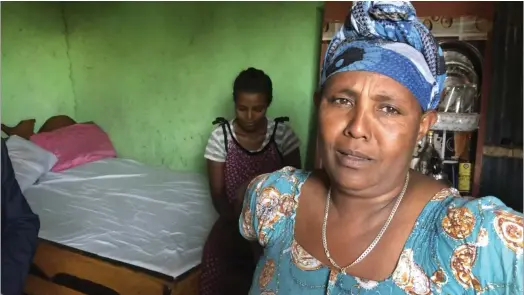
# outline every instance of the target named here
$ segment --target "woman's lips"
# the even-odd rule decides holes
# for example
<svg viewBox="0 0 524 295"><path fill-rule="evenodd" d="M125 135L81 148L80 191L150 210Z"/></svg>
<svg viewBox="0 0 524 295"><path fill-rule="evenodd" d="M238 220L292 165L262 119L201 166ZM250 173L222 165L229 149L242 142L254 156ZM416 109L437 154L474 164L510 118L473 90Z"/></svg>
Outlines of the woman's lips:
<svg viewBox="0 0 524 295"><path fill-rule="evenodd" d="M373 162L372 158L359 152L354 151L350 150L336 150L336 156L337 160L341 166L353 169L359 169L365 167Z"/></svg>

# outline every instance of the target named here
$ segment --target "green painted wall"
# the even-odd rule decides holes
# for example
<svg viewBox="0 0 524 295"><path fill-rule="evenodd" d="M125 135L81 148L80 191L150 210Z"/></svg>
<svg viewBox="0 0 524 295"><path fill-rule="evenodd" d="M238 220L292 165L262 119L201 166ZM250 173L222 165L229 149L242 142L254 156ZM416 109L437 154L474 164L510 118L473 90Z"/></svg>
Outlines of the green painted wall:
<svg viewBox="0 0 524 295"><path fill-rule="evenodd" d="M50 116L60 114L74 115L73 89L69 78L70 74L70 64L67 54L67 49L61 7L58 3L48 2L2 2L1 7L1 50L2 54L1 67L1 108L2 122L6 124L17 124L21 119L33 118L37 119L37 129Z"/></svg>
<svg viewBox="0 0 524 295"><path fill-rule="evenodd" d="M47 22L56 23L55 33L62 47L59 64L63 66L63 72L53 74L69 91L61 103L67 104L78 121L95 121L108 132L120 156L136 159L154 165L163 165L180 170L202 171L204 167L203 151L215 116L233 116L232 83L238 72L250 66L264 69L273 80L275 100L268 113L272 116L285 115L291 117L291 124L301 139L304 159L309 134L313 92L317 78L320 17L317 2L89 2L70 2L56 7L64 7L63 21L58 8L34 19L49 18ZM36 33L21 38L12 32L10 39L2 36L3 45L14 40L20 48L37 42L29 39ZM4 8L12 3L2 3L2 26L20 22L19 12L5 19L9 11ZM13 76L9 93L24 94L20 89L27 88L21 76ZM2 104L3 113L20 108L18 100L10 99ZM17 57L6 70L24 66L28 63ZM40 75L38 81L43 85L50 78ZM40 64L39 73L49 72ZM18 6L12 5L12 10L24 10ZM51 103L57 110L58 100ZM68 59L72 67L69 75ZM49 89L42 85L38 89Z"/></svg>

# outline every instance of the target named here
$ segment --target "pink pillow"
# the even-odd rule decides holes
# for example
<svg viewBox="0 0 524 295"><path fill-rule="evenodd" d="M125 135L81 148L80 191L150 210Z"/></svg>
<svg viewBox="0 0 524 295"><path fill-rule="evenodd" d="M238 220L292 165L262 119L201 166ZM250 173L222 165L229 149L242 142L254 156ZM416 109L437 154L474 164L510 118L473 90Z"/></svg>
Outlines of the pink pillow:
<svg viewBox="0 0 524 295"><path fill-rule="evenodd" d="M106 158L116 157L116 153L112 144L107 134L99 127L95 124L76 124L57 129L51 132L46 132L35 134L29 139L37 145L53 153L58 159L58 161L50 171L57 172L98 160Z"/></svg>

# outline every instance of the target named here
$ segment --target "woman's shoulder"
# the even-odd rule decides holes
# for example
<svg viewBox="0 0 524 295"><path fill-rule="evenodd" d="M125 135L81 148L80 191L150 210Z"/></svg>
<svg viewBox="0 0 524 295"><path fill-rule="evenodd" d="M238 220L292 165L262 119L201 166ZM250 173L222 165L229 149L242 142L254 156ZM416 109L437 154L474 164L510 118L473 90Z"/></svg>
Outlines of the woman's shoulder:
<svg viewBox="0 0 524 295"><path fill-rule="evenodd" d="M215 143L220 142L224 140L224 136L225 126L222 122L217 122L218 119L212 122L214 123L213 128L209 136L208 143L208 144L212 142Z"/></svg>
<svg viewBox="0 0 524 295"><path fill-rule="evenodd" d="M272 243L276 237L285 231L285 226L292 218L297 207L300 188L307 178L309 173L302 170L291 167L285 167L274 172L260 175L252 180L244 197L244 204L240 219L240 232L248 240L258 240L262 246L266 246Z"/></svg>
<svg viewBox="0 0 524 295"><path fill-rule="evenodd" d="M304 170L295 168L290 166L288 166L273 172L260 175L254 178L249 185L248 190L255 192L260 193L265 189L271 189L279 191L279 194L285 193L289 194L299 190L302 185L311 173Z"/></svg>
<svg viewBox="0 0 524 295"><path fill-rule="evenodd" d="M276 135L281 137L285 137L289 136L294 133L293 129L289 121L285 121L279 120L279 118L275 119L268 119L268 128L273 129L278 120L277 130L276 128L277 135L276 133Z"/></svg>
<svg viewBox="0 0 524 295"><path fill-rule="evenodd" d="M224 127L228 128L224 124L231 122L223 118L218 118L213 121L213 123L215 126L210 134L206 145L204 157L209 160L217 162L225 162L227 153L226 148L226 141L228 140L228 136L227 132Z"/></svg>
<svg viewBox="0 0 524 295"><path fill-rule="evenodd" d="M491 285L497 285L506 290L522 290L522 281L520 274L523 270L523 230L524 226L522 213L518 212L507 206L499 199L493 196L479 198L461 197L456 190L451 189L436 195L430 202L436 202L435 210L437 217L434 227L436 233L435 254L444 271L455 278L464 287L473 287L478 291Z"/></svg>
<svg viewBox="0 0 524 295"><path fill-rule="evenodd" d="M522 235L523 223L523 214L514 210L506 205L498 198L493 196L489 196L478 198L466 197L462 197L456 189L451 188L443 190L435 195L430 202L436 202L438 210L437 218L440 220L437 222L438 230L442 231L444 237L448 238L455 241L462 241L474 243L484 243L478 239L484 239L486 234L492 233L500 238L505 239L510 235L520 232ZM520 250L515 248L516 251L522 251L522 243L520 243ZM507 224L503 223L510 222L511 226L506 229Z"/></svg>
<svg viewBox="0 0 524 295"><path fill-rule="evenodd" d="M511 221L516 227L511 229L519 229L522 234L523 222L523 214L507 206L498 198L494 196L489 196L477 198L467 197L462 197L455 189L450 189L451 194L437 194L431 201L440 201L444 207L441 216L441 228L453 238L458 239L466 238L475 232L475 229L482 231L486 229L492 230L498 234L502 234L504 229L501 226L501 221Z"/></svg>
<svg viewBox="0 0 524 295"><path fill-rule="evenodd" d="M232 129L233 125L234 119L230 119L219 117L220 118L216 118L212 123L213 125L213 129L211 133L212 134L223 134L225 127L227 128L228 123L231 127Z"/></svg>
<svg viewBox="0 0 524 295"><path fill-rule="evenodd" d="M228 136L228 128L227 124L229 124L229 128L233 129L233 123L234 119L230 120L228 120L224 118L217 118L212 122L214 126L209 136L208 143L208 145L217 145L221 146L224 144L225 136Z"/></svg>

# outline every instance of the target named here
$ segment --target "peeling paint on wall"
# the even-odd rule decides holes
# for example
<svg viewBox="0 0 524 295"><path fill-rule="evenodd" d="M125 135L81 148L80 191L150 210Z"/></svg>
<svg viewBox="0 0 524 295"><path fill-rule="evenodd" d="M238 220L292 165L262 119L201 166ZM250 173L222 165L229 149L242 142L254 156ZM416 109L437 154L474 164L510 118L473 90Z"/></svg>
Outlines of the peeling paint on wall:
<svg viewBox="0 0 524 295"><path fill-rule="evenodd" d="M1 84L2 122L6 124L15 124L24 119L35 118L38 129L50 115L65 114L74 117L74 111L73 88L68 78L69 72L69 62L67 58L65 36L63 30L64 24L61 15L61 6L56 2L3 2L1 9L1 33L2 71Z"/></svg>

